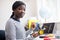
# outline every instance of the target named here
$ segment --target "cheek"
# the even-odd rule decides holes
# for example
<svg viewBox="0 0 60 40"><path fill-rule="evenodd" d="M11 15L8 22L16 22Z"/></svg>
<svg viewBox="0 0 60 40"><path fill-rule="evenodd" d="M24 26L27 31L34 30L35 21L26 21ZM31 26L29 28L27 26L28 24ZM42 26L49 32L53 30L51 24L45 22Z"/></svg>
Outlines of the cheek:
<svg viewBox="0 0 60 40"><path fill-rule="evenodd" d="M16 12L18 13L22 11L17 10Z"/></svg>

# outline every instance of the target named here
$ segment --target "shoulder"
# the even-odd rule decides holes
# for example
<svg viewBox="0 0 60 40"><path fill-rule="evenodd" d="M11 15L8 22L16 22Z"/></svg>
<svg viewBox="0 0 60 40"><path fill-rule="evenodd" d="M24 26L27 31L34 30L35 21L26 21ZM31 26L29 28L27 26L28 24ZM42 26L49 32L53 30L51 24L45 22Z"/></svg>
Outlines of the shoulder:
<svg viewBox="0 0 60 40"><path fill-rule="evenodd" d="M9 20L8 18L7 24L11 24L15 22L11 17Z"/></svg>
<svg viewBox="0 0 60 40"><path fill-rule="evenodd" d="M15 22L14 24L15 21L11 18L9 19L8 20L5 27L6 27L7 30L7 28L10 29L14 28Z"/></svg>

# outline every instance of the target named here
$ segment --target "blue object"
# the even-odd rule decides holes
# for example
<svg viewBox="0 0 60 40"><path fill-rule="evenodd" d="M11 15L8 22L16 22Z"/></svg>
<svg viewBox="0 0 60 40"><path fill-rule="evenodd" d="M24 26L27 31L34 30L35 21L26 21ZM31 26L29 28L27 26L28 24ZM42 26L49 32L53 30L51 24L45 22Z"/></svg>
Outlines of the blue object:
<svg viewBox="0 0 60 40"><path fill-rule="evenodd" d="M39 28L40 24L38 23L36 23L36 27L34 31L36 31L40 30L40 26Z"/></svg>

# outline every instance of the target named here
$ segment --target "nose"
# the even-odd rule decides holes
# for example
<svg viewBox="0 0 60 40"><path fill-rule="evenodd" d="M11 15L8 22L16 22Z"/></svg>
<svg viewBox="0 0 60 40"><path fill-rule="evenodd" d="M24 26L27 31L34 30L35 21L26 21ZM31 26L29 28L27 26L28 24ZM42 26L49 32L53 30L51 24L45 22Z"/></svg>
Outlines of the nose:
<svg viewBox="0 0 60 40"><path fill-rule="evenodd" d="M22 10L20 11L23 13L26 11Z"/></svg>

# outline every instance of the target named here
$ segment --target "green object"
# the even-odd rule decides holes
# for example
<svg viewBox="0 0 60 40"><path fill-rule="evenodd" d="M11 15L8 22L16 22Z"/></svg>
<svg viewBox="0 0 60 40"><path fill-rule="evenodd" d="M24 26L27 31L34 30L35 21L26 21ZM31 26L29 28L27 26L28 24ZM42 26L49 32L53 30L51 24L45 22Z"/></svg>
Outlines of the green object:
<svg viewBox="0 0 60 40"><path fill-rule="evenodd" d="M58 39L60 39L60 36L54 36Z"/></svg>

